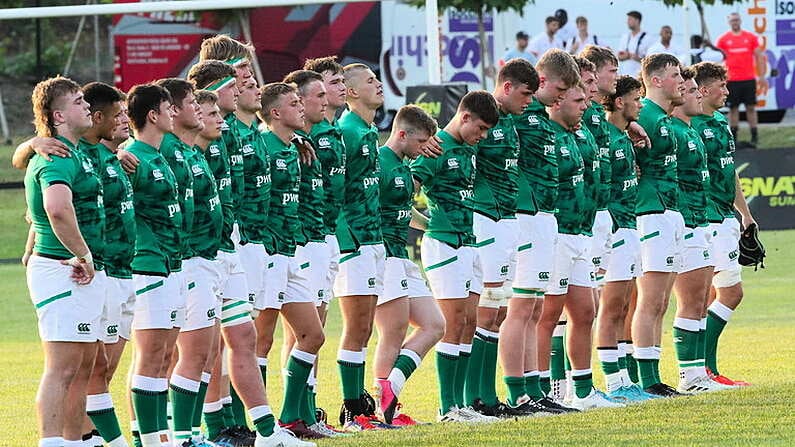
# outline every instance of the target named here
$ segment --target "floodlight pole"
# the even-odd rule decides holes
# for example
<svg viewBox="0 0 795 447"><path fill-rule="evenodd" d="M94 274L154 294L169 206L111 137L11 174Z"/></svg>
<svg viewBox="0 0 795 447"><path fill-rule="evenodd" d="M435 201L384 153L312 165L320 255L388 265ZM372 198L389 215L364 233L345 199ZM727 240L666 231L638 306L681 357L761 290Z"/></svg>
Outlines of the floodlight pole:
<svg viewBox="0 0 795 447"><path fill-rule="evenodd" d="M428 78L429 84L436 85L441 84L441 66L440 43L438 12L437 0L426 0L425 4L426 14L426 23L428 62Z"/></svg>

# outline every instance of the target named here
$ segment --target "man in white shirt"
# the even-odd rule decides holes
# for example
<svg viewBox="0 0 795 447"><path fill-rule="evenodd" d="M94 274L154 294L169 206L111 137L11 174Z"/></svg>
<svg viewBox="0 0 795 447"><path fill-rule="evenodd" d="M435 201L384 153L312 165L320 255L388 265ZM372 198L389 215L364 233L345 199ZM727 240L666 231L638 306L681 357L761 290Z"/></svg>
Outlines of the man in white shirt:
<svg viewBox="0 0 795 447"><path fill-rule="evenodd" d="M672 37L673 33L671 27L667 25L661 27L660 34L660 40L649 47L647 51L647 55L658 53L664 53L676 56L683 64L688 65L690 62L685 60L685 52L681 46L672 42Z"/></svg>
<svg viewBox="0 0 795 447"><path fill-rule="evenodd" d="M527 60L534 65L537 61L536 56L527 51L529 35L522 31L516 33L516 47L507 51L502 59L501 64L505 63L512 59L519 58Z"/></svg>
<svg viewBox="0 0 795 447"><path fill-rule="evenodd" d="M636 11L631 11L627 13L627 25L630 31L622 36L620 42L616 49L619 61L619 74L629 75L637 77L640 72L641 65L640 61L647 53L648 48L651 44L653 40L646 32L642 31L640 27L642 16L640 12Z"/></svg>
<svg viewBox="0 0 795 447"><path fill-rule="evenodd" d="M577 32L574 22L569 21L567 11L564 9L557 9L553 15L559 21L559 28L555 35L563 42L563 49L569 51L570 46L573 39Z"/></svg>
<svg viewBox="0 0 795 447"><path fill-rule="evenodd" d="M588 20L583 16L578 16L576 20L577 33L575 35L564 42L567 50L570 54L575 55L579 54L587 45L599 45L599 40L597 36L588 32Z"/></svg>
<svg viewBox="0 0 795 447"><path fill-rule="evenodd" d="M563 49L563 42L555 35L561 25L559 21L555 16L550 16L545 19L546 28L544 32L540 33L533 37L529 44L529 51L539 58L549 49L554 48Z"/></svg>

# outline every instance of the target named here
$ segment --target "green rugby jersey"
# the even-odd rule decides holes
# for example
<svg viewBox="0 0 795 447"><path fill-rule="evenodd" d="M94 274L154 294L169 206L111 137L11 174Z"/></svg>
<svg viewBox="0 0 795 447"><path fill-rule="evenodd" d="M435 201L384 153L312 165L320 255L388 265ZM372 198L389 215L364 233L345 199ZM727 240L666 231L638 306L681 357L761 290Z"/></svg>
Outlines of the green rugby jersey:
<svg viewBox="0 0 795 447"><path fill-rule="evenodd" d="M223 223L223 212L221 203L218 193L215 179L209 166L202 153L202 149L195 145L187 159L190 167L193 178L194 208L193 225L188 237L190 250L193 257L201 257L207 259L215 259L220 246Z"/></svg>
<svg viewBox="0 0 795 447"><path fill-rule="evenodd" d="M298 158L298 151L293 143L285 143L274 133L269 131L262 134L269 154L272 182L270 188L270 208L266 225L265 236L263 242L269 254L282 254L286 256L295 256L296 236L300 228L298 220L299 212L299 199L301 175L301 169Z"/></svg>
<svg viewBox="0 0 795 447"><path fill-rule="evenodd" d="M598 210L602 210L607 209L611 194L610 135L606 114L602 105L595 101L592 101L589 107L585 112L583 118L583 122L590 131L595 139L599 152L600 170L602 174L596 205Z"/></svg>
<svg viewBox="0 0 795 447"><path fill-rule="evenodd" d="M167 276L181 259L180 249L184 236L181 210L176 177L159 150L140 141L135 140L125 149L137 157L140 163L130 178L133 189L133 203L136 211L135 216L137 234L132 269L134 273L149 275Z"/></svg>
<svg viewBox="0 0 795 447"><path fill-rule="evenodd" d="M582 220L582 233L588 235L592 235L592 229L598 207L598 201L601 194L602 178L604 174L601 170L600 150L594 137L587 126L582 125L574 133L580 154L583 160L584 169L583 171L585 202L584 201Z"/></svg>
<svg viewBox="0 0 795 447"><path fill-rule="evenodd" d="M412 175L422 184L421 190L427 197L430 217L425 235L446 243L454 248L474 244L475 240L472 227L473 219L473 204L476 155L476 148L456 140L443 129L436 134L442 140L441 144L443 152L438 158L419 157L410 163Z"/></svg>
<svg viewBox="0 0 795 447"><path fill-rule="evenodd" d="M556 122L550 120L550 125L555 135L557 159L557 165L559 169L559 174L556 217L558 225L558 233L565 234L583 234L586 196L584 181L584 162L574 134Z"/></svg>
<svg viewBox="0 0 795 447"><path fill-rule="evenodd" d="M136 234L132 185L115 154L102 143L92 145L84 140L82 147L85 153L90 157L97 168L103 185L103 202L105 210L105 247L103 256L106 272L109 276L120 278L131 278L132 271L131 264L133 259Z"/></svg>
<svg viewBox="0 0 795 447"><path fill-rule="evenodd" d="M637 191L638 181L635 163L635 150L632 142L625 131L608 122L608 126L610 134L611 194L608 206L613 222L613 231L622 228L637 229L636 209Z"/></svg>
<svg viewBox="0 0 795 447"><path fill-rule="evenodd" d="M160 147L160 152L170 167L176 179L179 201L182 214L182 228L183 234L179 250L180 256L179 261L175 260L170 269L178 272L181 268L181 260L192 257L189 239L192 229L194 209L193 188L193 177L190 171L190 166L187 160L193 150L190 146L184 143L174 133L167 133L162 140Z"/></svg>
<svg viewBox="0 0 795 447"><path fill-rule="evenodd" d="M369 245L383 243L380 225L378 175L378 130L374 125L367 123L355 113L347 110L338 121L345 142L346 158L345 187L344 205L338 221L337 236L341 251L355 251L360 245Z"/></svg>
<svg viewBox="0 0 795 447"><path fill-rule="evenodd" d="M554 213L557 199L558 175L558 161L555 149L555 133L552 129L545 106L535 99L521 115L515 116L515 126L519 139L519 158L520 178L525 180L519 189L517 211L526 214L534 214L539 211Z"/></svg>
<svg viewBox="0 0 795 447"><path fill-rule="evenodd" d="M395 257L408 259L407 244L409 223L411 219L411 208L413 204L414 186L411 170L407 164L392 150L386 146L382 146L379 150L380 171L379 176L380 200L380 214L384 243L387 257Z"/></svg>
<svg viewBox="0 0 795 447"><path fill-rule="evenodd" d="M240 207L244 197L244 174L243 159L241 151L242 145L240 134L240 127L247 127L238 120L234 113L230 113L225 118L222 127L222 137L228 156L228 161L229 165L232 203L233 211L236 219Z"/></svg>
<svg viewBox="0 0 795 447"><path fill-rule="evenodd" d="M708 222L707 215L708 195L710 179L707 163L707 157L705 148L698 131L677 117L671 117L672 129L677 142L677 174L678 180L681 212L687 227L705 226Z"/></svg>
<svg viewBox="0 0 795 447"><path fill-rule="evenodd" d="M325 192L323 188L323 169L320 160L316 159L308 166L304 164L300 164L300 189L299 194L300 198L298 214L299 230L296 235L296 240L299 245L304 245L308 242L324 242L326 233L323 215L325 205ZM297 134L311 141L310 137L300 129Z"/></svg>
<svg viewBox="0 0 795 447"><path fill-rule="evenodd" d="M242 196L238 201L236 217L240 234L240 244L251 243L262 243L265 236L270 204L271 174L271 162L262 134L259 130L256 120L249 126L236 118L232 125L237 128L237 133L240 139L240 147L239 151L243 161L243 189ZM232 182L234 186L235 180L233 175Z"/></svg>
<svg viewBox="0 0 795 447"><path fill-rule="evenodd" d="M643 128L651 140L651 147L639 149L636 154L637 164L640 171L636 211L638 215L647 214L662 213L666 210L679 210L679 204L677 174L677 148L676 141L671 132L671 118L660 106L648 98L642 98L643 107L640 112L638 122Z"/></svg>
<svg viewBox="0 0 795 447"><path fill-rule="evenodd" d="M514 218L517 205L519 181L519 142L514 123L514 116L510 114L501 112L497 125L487 131L487 136L477 146L476 163L477 167L474 188L474 210L496 221L505 218Z"/></svg>
<svg viewBox="0 0 795 447"><path fill-rule="evenodd" d="M691 124L699 133L706 149L708 167L710 178L709 199L707 215L710 222L720 222L724 219L734 217L734 201L736 190L736 179L734 159L735 143L728 122L722 113L716 111L711 115L702 115L691 118Z"/></svg>
<svg viewBox="0 0 795 447"><path fill-rule="evenodd" d="M234 244L231 237L235 220L233 198L231 185L230 162L226 146L222 137L208 144L210 145L202 152L215 181L218 194L222 210L223 219L221 232L219 249L223 251L230 252L235 250Z"/></svg>
<svg viewBox="0 0 795 447"><path fill-rule="evenodd" d="M63 137L56 137L70 149L70 157L51 156L51 162L36 154L29 162L24 180L26 201L35 234L34 251L43 255L66 259L84 253L70 253L55 235L44 207L43 193L48 187L58 184L65 184L72 191L72 201L79 230L94 258L96 269L102 269L105 245L104 239L105 211L103 204L103 185L98 171L90 157L86 155L80 144L75 145Z"/></svg>
<svg viewBox="0 0 795 447"><path fill-rule="evenodd" d="M325 195L323 214L324 228L325 234L336 234L337 220L342 209L345 195L346 153L342 138L342 133L337 122L331 123L325 119L312 127L310 134L316 153L322 167L323 188Z"/></svg>

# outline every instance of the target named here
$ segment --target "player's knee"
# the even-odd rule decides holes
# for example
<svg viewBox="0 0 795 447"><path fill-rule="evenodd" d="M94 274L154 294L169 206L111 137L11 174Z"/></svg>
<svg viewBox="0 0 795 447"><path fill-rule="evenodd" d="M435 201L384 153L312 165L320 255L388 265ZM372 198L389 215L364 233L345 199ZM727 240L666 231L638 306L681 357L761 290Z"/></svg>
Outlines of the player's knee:
<svg viewBox="0 0 795 447"><path fill-rule="evenodd" d="M325 342L325 336L321 330L316 333L305 333L298 337L297 343L303 351L315 353L319 351L322 346Z"/></svg>

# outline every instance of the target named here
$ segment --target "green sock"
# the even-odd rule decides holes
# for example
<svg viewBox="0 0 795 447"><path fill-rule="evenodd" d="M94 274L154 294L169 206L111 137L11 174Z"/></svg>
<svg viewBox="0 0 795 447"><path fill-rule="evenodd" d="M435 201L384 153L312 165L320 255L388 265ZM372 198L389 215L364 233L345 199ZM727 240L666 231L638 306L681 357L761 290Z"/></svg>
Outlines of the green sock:
<svg viewBox="0 0 795 447"><path fill-rule="evenodd" d="M285 423L291 423L301 418L301 401L306 402L306 398L307 380L311 371L316 355L293 349L287 364L287 376L280 422Z"/></svg>
<svg viewBox="0 0 795 447"><path fill-rule="evenodd" d="M260 371L261 377L266 390L267 388L267 371L268 359L266 358L258 357L257 360Z"/></svg>
<svg viewBox="0 0 795 447"><path fill-rule="evenodd" d="M565 379L565 375L564 356L565 358L563 336L553 336L551 340L550 359L550 376L551 380L561 380Z"/></svg>
<svg viewBox="0 0 795 447"><path fill-rule="evenodd" d="M464 389L467 377L470 357L471 345L463 345L459 345L459 357L455 380L455 403L460 407L464 407ZM483 365L473 366L479 368ZM463 350L467 348L467 352Z"/></svg>
<svg viewBox="0 0 795 447"><path fill-rule="evenodd" d="M578 398L585 398L590 394L593 388L592 372L591 369L585 369L583 370L572 370L572 377L575 389L575 393Z"/></svg>
<svg viewBox="0 0 795 447"><path fill-rule="evenodd" d="M727 323L728 322L714 312L713 307L715 303L710 306L707 317L707 322L705 334L705 359L706 365L714 374L718 375L719 373L717 365L717 349L719 338Z"/></svg>
<svg viewBox="0 0 795 447"><path fill-rule="evenodd" d="M260 436L267 437L271 436L273 434L275 426L275 419L271 411L270 407L266 405L262 405L262 406L251 408L249 412L256 431Z"/></svg>
<svg viewBox="0 0 795 447"><path fill-rule="evenodd" d="M638 362L631 353L627 353L625 357L626 368L631 381L636 384L639 383Z"/></svg>
<svg viewBox="0 0 795 447"><path fill-rule="evenodd" d="M655 374L654 367L654 359L637 359L638 369L638 373L641 385L643 388L647 388L655 384L660 383Z"/></svg>
<svg viewBox="0 0 795 447"><path fill-rule="evenodd" d="M232 410L234 417L234 425L248 427L248 423L246 418L246 414L245 407L242 401L233 386L230 386L230 396L232 399Z"/></svg>
<svg viewBox="0 0 795 447"><path fill-rule="evenodd" d="M231 401L227 402L224 402L222 406L223 420L224 427L234 427L235 423L234 413L232 407L232 402ZM228 398L232 398L228 396Z"/></svg>
<svg viewBox="0 0 795 447"><path fill-rule="evenodd" d="M627 369L627 361L626 356L621 349L619 352L617 360L619 370Z"/></svg>
<svg viewBox="0 0 795 447"><path fill-rule="evenodd" d="M483 400L480 392L481 376L487 366L484 362L484 351L486 343L480 333L476 332L473 342L469 359L469 366L466 372L466 376L464 392L464 402L469 406L473 405L476 399L480 398Z"/></svg>
<svg viewBox="0 0 795 447"><path fill-rule="evenodd" d="M697 360L705 360L706 340L706 331L705 329L706 321L704 320L700 322L701 327L698 333L697 349L696 356Z"/></svg>
<svg viewBox="0 0 795 447"><path fill-rule="evenodd" d="M312 388L307 384L305 389L304 396L300 402L300 419L304 421L307 426L311 426L317 422L314 410L312 406L313 396Z"/></svg>
<svg viewBox="0 0 795 447"><path fill-rule="evenodd" d="M455 389L456 375L459 361L458 346L459 345L441 342L437 344L436 359L437 374L439 384L440 406L441 414L443 415L456 406L455 397Z"/></svg>
<svg viewBox="0 0 795 447"><path fill-rule="evenodd" d="M551 391L551 383L549 373L547 370L546 375L540 377L539 380L539 384L541 389L544 394L544 395L548 395Z"/></svg>
<svg viewBox="0 0 795 447"><path fill-rule="evenodd" d="M680 370L680 376L687 379L690 378L682 371L693 371L693 368L700 368L703 364L703 360L698 358L700 337L700 320L695 320L680 318L676 318L673 329L673 338Z"/></svg>
<svg viewBox="0 0 795 447"><path fill-rule="evenodd" d="M87 414L102 438L110 442L122 436L120 425L109 393L102 393L104 394L92 395L87 396Z"/></svg>
<svg viewBox="0 0 795 447"><path fill-rule="evenodd" d="M526 394L525 387L525 378L523 377L504 376L503 379L507 387L508 391L508 403L513 406L517 406L516 405L517 400Z"/></svg>
<svg viewBox="0 0 795 447"><path fill-rule="evenodd" d="M539 400L544 397L544 393L542 390L540 382L540 377L538 371L533 371L529 372L526 372L524 376L525 382L525 390L526 394L534 400Z"/></svg>
<svg viewBox="0 0 795 447"><path fill-rule="evenodd" d="M340 349L337 362L341 380L343 400L358 400L362 391L359 385L359 380L360 368L363 369L363 352L359 351L349 351Z"/></svg>
<svg viewBox="0 0 795 447"><path fill-rule="evenodd" d="M417 368L417 362L411 357L414 356L419 360L419 355L407 349L401 349L400 353L397 358L393 367L393 372L395 369L399 370L403 377L400 388L402 389L402 385L404 384ZM392 381L392 373L390 373L389 380Z"/></svg>
<svg viewBox="0 0 795 447"><path fill-rule="evenodd" d="M158 413L159 397L160 391L157 382L159 379L134 375L132 379L131 398L140 435L150 435L158 432Z"/></svg>
<svg viewBox="0 0 795 447"><path fill-rule="evenodd" d="M191 380L180 376L176 374L172 374L169 390L170 403L172 404L173 430L174 440L179 441L180 444L190 438L192 434L192 428L193 414L200 385L198 381Z"/></svg>
<svg viewBox="0 0 795 447"><path fill-rule="evenodd" d="M141 434L137 431L133 431L132 434L133 447L142 447L142 443L140 435Z"/></svg>
<svg viewBox="0 0 795 447"><path fill-rule="evenodd" d="M168 411L169 401L168 403L169 393L168 389L161 391L158 395L158 431L169 431Z"/></svg>
<svg viewBox="0 0 795 447"><path fill-rule="evenodd" d="M204 402L206 395L210 379L210 373L203 373L193 412L192 419L192 435L197 436L201 434L201 420Z"/></svg>
<svg viewBox="0 0 795 447"><path fill-rule="evenodd" d="M483 359L483 369L481 375L480 390L481 398L486 405L496 405L498 401L496 390L496 374L498 355L498 338L490 337L486 340Z"/></svg>
<svg viewBox="0 0 795 447"><path fill-rule="evenodd" d="M317 410L317 405L316 401L317 395L316 390L316 386L312 386L311 388L310 386L310 409L312 413L316 420Z"/></svg>
<svg viewBox="0 0 795 447"><path fill-rule="evenodd" d="M223 410L219 408L218 410L209 412L203 412L203 418L207 433L207 439L213 440L217 437L221 430L225 427L224 421Z"/></svg>
<svg viewBox="0 0 795 447"><path fill-rule="evenodd" d="M606 376L620 372L618 353L617 347L597 347L597 352L602 370Z"/></svg>
<svg viewBox="0 0 795 447"><path fill-rule="evenodd" d="M656 359L652 359L652 370L654 375L654 379L656 383L662 383L662 382L659 370L659 365L660 359L658 358L654 358Z"/></svg>

